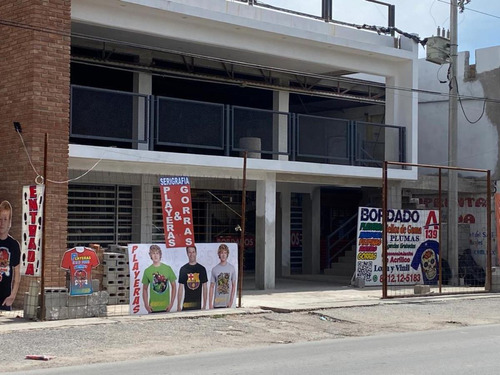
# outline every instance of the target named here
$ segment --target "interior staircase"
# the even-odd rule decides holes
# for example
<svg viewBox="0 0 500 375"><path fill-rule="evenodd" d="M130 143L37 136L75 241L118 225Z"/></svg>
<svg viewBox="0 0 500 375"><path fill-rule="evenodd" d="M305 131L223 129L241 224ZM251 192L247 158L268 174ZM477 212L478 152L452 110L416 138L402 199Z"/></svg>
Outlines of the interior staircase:
<svg viewBox="0 0 500 375"><path fill-rule="evenodd" d="M345 251L343 255L339 256L336 261L332 261L329 268L324 268L324 275L330 275L346 277L350 277L354 274L355 270L356 260L356 250L354 245L351 248Z"/></svg>

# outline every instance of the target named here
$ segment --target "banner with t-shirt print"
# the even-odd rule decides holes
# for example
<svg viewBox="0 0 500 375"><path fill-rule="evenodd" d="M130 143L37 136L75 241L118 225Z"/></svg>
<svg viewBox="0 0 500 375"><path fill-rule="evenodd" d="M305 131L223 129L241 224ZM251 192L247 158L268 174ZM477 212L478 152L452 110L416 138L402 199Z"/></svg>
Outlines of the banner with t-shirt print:
<svg viewBox="0 0 500 375"><path fill-rule="evenodd" d="M142 314L218 308L230 308L236 306L238 271L238 249L236 243L202 243L196 245L196 250L192 247L185 247L167 248L165 244L128 244L130 275L130 314Z"/></svg>
<svg viewBox="0 0 500 375"><path fill-rule="evenodd" d="M410 285L421 284L432 285L437 284L439 276L439 210L418 210L388 209L387 214L387 285ZM355 276L364 280L366 286L382 285L383 272L382 245L383 232L382 212L380 208L359 207L357 229L356 262Z"/></svg>
<svg viewBox="0 0 500 375"><path fill-rule="evenodd" d="M92 280L92 268L97 267L100 263L97 254L93 249L85 247L76 247L68 250L64 253L61 262L61 268L69 270L70 282L70 295L73 296L89 295L93 293Z"/></svg>

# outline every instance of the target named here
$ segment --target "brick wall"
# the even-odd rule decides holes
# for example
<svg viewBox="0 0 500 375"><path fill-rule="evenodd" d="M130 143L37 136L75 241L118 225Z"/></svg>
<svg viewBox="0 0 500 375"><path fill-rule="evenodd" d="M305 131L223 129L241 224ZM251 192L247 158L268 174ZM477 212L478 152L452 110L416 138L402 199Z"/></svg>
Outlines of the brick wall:
<svg viewBox="0 0 500 375"><path fill-rule="evenodd" d="M55 181L66 181L68 177L68 150L69 128L70 46L71 0L1 0L0 5L0 86L0 131L2 135L2 147L0 147L0 173L2 180L0 187L0 200L6 199L10 201L13 207L13 223L11 234L20 240L21 230L21 196L22 186L34 183L36 174L31 167L18 134L14 130L12 121L19 121L22 126L24 140L36 170L43 175L45 134L48 134L47 171L47 179ZM62 253L66 250L67 218L67 183L58 184L49 182L46 185L46 249L45 286L65 286L65 276L59 266ZM29 284L29 277L23 277L21 284L21 289L16 302L20 301Z"/></svg>

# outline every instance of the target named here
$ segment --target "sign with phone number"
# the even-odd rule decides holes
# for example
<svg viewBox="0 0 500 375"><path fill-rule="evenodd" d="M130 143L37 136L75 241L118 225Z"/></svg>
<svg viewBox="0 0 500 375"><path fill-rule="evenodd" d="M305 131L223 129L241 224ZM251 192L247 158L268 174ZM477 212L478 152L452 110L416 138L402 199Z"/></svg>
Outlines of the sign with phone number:
<svg viewBox="0 0 500 375"><path fill-rule="evenodd" d="M435 210L398 210L387 210L387 282L392 285L436 284L438 279L439 249L439 212ZM383 280L382 239L383 232L382 209L377 208L359 207L356 255L356 277L364 279L366 285L381 285Z"/></svg>

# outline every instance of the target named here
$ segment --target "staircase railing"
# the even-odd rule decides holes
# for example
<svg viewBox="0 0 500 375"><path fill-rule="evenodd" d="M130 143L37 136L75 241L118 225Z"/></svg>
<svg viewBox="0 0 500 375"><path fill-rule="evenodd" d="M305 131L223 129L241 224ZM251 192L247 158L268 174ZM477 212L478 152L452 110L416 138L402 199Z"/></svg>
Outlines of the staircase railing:
<svg viewBox="0 0 500 375"><path fill-rule="evenodd" d="M327 237L327 254L329 254L328 261L328 265L329 265L350 247L355 244L356 238L355 234L357 227L357 221L358 213L349 218L333 232Z"/></svg>

